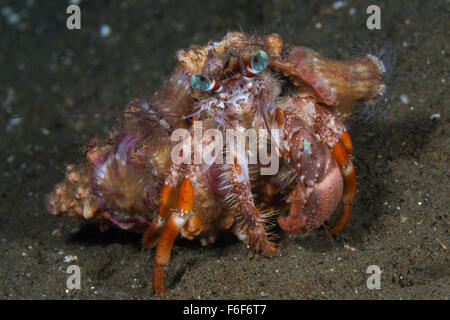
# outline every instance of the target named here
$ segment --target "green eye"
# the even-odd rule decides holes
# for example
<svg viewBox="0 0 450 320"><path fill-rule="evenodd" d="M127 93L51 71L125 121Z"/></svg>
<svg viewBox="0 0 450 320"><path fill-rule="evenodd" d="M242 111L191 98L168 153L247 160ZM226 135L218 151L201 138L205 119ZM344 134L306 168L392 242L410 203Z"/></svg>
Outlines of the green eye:
<svg viewBox="0 0 450 320"><path fill-rule="evenodd" d="M251 60L251 66L255 71L260 72L262 71L267 67L268 63L268 58L267 54L263 51L257 51L253 56Z"/></svg>
<svg viewBox="0 0 450 320"><path fill-rule="evenodd" d="M198 73L191 76L191 83L192 87L198 90L202 90L203 91L208 90L211 86L211 82L208 76Z"/></svg>

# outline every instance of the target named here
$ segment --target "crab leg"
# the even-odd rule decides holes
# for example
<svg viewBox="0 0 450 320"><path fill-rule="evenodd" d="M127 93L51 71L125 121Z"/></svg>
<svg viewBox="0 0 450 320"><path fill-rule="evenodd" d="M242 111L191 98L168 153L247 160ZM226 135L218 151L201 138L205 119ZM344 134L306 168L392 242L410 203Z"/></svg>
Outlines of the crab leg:
<svg viewBox="0 0 450 320"><path fill-rule="evenodd" d="M268 254L272 254L275 249L274 245L269 240L265 230L264 222L262 219L260 211L255 207L249 181L237 182L236 180L233 189L239 195L238 200L241 211L241 216L243 217L243 221L247 228L247 233L250 242L254 245L256 249Z"/></svg>
<svg viewBox="0 0 450 320"><path fill-rule="evenodd" d="M352 206L356 191L356 175L353 164L351 160L352 145L350 137L348 133L344 132L341 136L339 141L332 147L332 153L338 164L341 169L341 171L344 181L344 188L342 198L341 197L342 207L341 212L338 220L330 232L331 235L335 235L341 232L346 224L351 214Z"/></svg>
<svg viewBox="0 0 450 320"><path fill-rule="evenodd" d="M193 178L199 170L207 170L210 164L206 163L194 164L189 165L183 164L177 164L173 163L170 169L170 172L164 183L161 192L161 200L159 206L159 212L157 218L152 220L147 229L144 235L142 243L144 248L153 248L157 243L166 222L169 217L172 210L176 208L177 194L180 195L176 188L179 177L182 176L181 172L191 173ZM203 139L200 144L195 144L193 155L194 159L190 159L195 163L195 154L199 154L202 155L204 149L206 154L211 154L211 150L215 150L216 142L214 139ZM186 140L187 147L190 148L191 141L195 141L195 137L196 123L191 131L191 140ZM202 130L201 126L197 129ZM220 149L223 145L219 145Z"/></svg>
<svg viewBox="0 0 450 320"><path fill-rule="evenodd" d="M171 214L162 232L157 245L155 263L153 274L153 286L156 294L160 294L164 293L164 288L163 279L165 266L168 264L172 247L175 240L181 229L188 220L191 214L194 203L194 190L192 182L189 178L184 178L180 184L177 199L177 210Z"/></svg>
<svg viewBox="0 0 450 320"><path fill-rule="evenodd" d="M176 207L176 199L177 193L175 187L178 176L179 167L172 166L170 173L165 182L162 188L161 193L161 200L159 206L159 212L157 217L151 221L143 237L142 243L144 248L153 248L157 243L162 231L165 224L170 214L172 209Z"/></svg>
<svg viewBox="0 0 450 320"><path fill-rule="evenodd" d="M255 207L248 171L247 159L240 159L235 153L233 156L233 163L231 167L231 188L229 198L236 202L240 209L240 215L242 216L246 236L239 231L238 236L241 240L242 237L248 236L250 242L254 245L256 249L268 254L274 253L275 248L268 238L260 211Z"/></svg>
<svg viewBox="0 0 450 320"><path fill-rule="evenodd" d="M349 134L348 131L346 131L342 133L340 137L340 140L344 146L350 158L352 157L352 153L353 149L352 142Z"/></svg>

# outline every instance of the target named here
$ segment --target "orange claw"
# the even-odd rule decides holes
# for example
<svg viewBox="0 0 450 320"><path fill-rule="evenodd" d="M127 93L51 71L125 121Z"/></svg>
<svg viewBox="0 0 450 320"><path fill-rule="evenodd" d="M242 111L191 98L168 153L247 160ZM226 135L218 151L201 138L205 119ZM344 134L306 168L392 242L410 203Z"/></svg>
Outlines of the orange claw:
<svg viewBox="0 0 450 320"><path fill-rule="evenodd" d="M341 169L341 171L344 181L344 188L342 198L341 197L342 207L341 212L338 220L330 232L331 235L336 235L342 231L348 221L351 214L352 206L356 190L356 175L353 164L350 158L350 155L352 150L352 146L349 134L346 132L341 135L340 140L334 146L332 150L333 155Z"/></svg>
<svg viewBox="0 0 450 320"><path fill-rule="evenodd" d="M168 264L172 247L175 240L178 234L189 218L194 205L194 190L192 182L189 178L185 178L180 182L177 200L177 211L172 213L169 218L160 237L157 247L156 252L155 264L153 272L153 286L156 294L161 294L165 292L164 287L164 267Z"/></svg>

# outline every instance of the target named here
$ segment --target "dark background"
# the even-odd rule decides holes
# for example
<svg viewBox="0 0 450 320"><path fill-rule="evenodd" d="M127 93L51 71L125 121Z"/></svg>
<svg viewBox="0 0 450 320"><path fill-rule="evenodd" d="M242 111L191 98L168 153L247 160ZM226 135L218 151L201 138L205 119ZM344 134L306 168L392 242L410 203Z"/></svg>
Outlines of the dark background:
<svg viewBox="0 0 450 320"><path fill-rule="evenodd" d="M166 278L168 293L161 298L314 299L449 299L449 293L449 149L449 121L448 108L450 8L447 1L236 1L80 1L82 25L80 31L69 31L66 27L68 1L0 1L0 122L3 132L0 138L0 299L50 299L156 298L148 287L155 252L140 250L140 236L117 229L103 233L88 223L75 224L64 218L59 219L47 214L44 205L45 195L63 178L65 165L77 161L90 138L104 135L116 119L111 115L94 115L60 116L61 112L120 111L131 98L149 96L160 86L175 64L174 51L194 43L204 44L210 39L219 40L230 30L264 33L278 32L287 43L308 46L331 58L348 59L358 52L355 47L368 48L375 52L389 40L397 50L397 61L385 102L381 101L377 106L381 111L369 121L354 118L349 120L358 177L358 191L351 220L344 232L331 243L323 227L305 236L280 234L280 254L271 259L253 253L231 236L203 249L197 241L176 241ZM66 291L67 267L70 263L79 265L82 271L81 290ZM366 7L375 3L381 8L382 30L366 30ZM366 268L377 264L382 270L381 290L368 290ZM99 31L101 25L109 25L111 32L108 37L101 37ZM73 262L65 262L69 255L78 257ZM19 119L12 119L11 115L24 115ZM409 99L400 100L402 93Z"/></svg>

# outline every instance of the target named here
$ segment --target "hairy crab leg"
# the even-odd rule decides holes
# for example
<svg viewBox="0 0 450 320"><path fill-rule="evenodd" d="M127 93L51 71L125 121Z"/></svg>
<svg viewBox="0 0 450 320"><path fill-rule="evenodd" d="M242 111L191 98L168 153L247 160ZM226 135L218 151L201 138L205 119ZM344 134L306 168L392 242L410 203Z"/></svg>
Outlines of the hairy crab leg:
<svg viewBox="0 0 450 320"><path fill-rule="evenodd" d="M351 214L352 206L356 191L356 175L353 164L351 160L351 153L352 147L350 137L345 131L341 136L340 140L333 146L332 153L338 164L341 169L341 171L344 181L344 188L342 198L341 197L342 207L341 212L338 220L330 232L331 235L335 235L341 232L348 221Z"/></svg>
<svg viewBox="0 0 450 320"><path fill-rule="evenodd" d="M255 206L248 171L247 159L238 160L238 155L233 155L234 159L231 169L231 195L229 196L240 208L240 214L243 219L244 228L238 231L238 237L241 240L245 239L245 236L248 236L250 242L256 249L268 254L272 254L276 249L269 239L266 232L265 225L260 212ZM245 234L241 234L243 230Z"/></svg>
<svg viewBox="0 0 450 320"><path fill-rule="evenodd" d="M177 210L171 214L163 230L157 245L155 263L153 271L153 287L156 294L161 294L165 292L163 280L164 278L164 267L168 264L172 247L175 240L181 229L186 223L191 215L194 202L194 190L192 182L190 178L185 178L180 182L177 200Z"/></svg>

